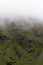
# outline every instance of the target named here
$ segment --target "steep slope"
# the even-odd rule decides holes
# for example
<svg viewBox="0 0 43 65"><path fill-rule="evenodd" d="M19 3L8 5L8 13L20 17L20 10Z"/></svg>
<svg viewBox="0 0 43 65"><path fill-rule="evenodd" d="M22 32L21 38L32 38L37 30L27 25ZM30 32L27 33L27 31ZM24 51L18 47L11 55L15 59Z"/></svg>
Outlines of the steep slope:
<svg viewBox="0 0 43 65"><path fill-rule="evenodd" d="M33 28L31 29L26 30L19 28L15 25L13 24L8 25L5 29L0 30L0 65L43 65L43 44L42 35L40 38L36 36L37 35L33 33L35 33ZM38 28L37 27L37 29L38 29ZM41 29L42 29L42 28L41 27ZM36 30L35 29L35 31L36 31ZM43 34L43 33L42 32L42 34Z"/></svg>

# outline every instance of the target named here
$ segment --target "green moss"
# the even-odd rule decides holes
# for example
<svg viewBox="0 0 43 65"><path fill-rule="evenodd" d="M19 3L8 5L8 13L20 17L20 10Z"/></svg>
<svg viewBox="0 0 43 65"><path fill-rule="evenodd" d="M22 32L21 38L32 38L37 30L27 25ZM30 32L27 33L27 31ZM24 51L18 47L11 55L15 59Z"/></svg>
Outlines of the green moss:
<svg viewBox="0 0 43 65"><path fill-rule="evenodd" d="M9 26L8 29L3 29L3 30L0 34L0 36L3 35L7 36L8 39L4 40L0 40L0 65L6 65L7 62L12 62L12 65L43 65L43 45L43 41L41 37L40 38L36 37L30 33L33 33L32 31L30 32L30 30L26 30L26 31L15 27ZM21 57L18 57L17 53L20 53L21 55ZM22 42L21 41L19 37L23 37ZM16 48L14 51L14 46ZM31 42L29 42L30 39ZM18 41L19 39L19 43ZM40 56L41 54L42 56ZM11 29L11 30L10 31L10 29ZM27 43L27 41L28 41L28 42ZM20 45L20 43L21 43L21 44ZM24 46L25 46L25 47L24 48ZM39 60L39 58L40 58L40 59Z"/></svg>

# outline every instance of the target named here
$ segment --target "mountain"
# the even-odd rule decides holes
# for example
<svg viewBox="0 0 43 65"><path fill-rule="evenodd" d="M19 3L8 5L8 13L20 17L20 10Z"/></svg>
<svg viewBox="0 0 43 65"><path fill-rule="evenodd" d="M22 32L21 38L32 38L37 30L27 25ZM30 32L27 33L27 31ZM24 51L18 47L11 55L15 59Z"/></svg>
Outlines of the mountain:
<svg viewBox="0 0 43 65"><path fill-rule="evenodd" d="M26 28L27 30L26 30L20 27L22 27L21 25L22 23L18 22L20 23L16 24L14 22L12 23L6 24L5 28L1 27L3 28L0 28L0 65L43 65L43 26L40 25L42 24L34 24L34 26L30 28L29 27L29 25L28 28L29 29ZM26 24L24 24L22 25L25 26L23 25L27 26L25 25L27 24L28 25L26 22ZM20 25L19 26L19 24L20 24Z"/></svg>

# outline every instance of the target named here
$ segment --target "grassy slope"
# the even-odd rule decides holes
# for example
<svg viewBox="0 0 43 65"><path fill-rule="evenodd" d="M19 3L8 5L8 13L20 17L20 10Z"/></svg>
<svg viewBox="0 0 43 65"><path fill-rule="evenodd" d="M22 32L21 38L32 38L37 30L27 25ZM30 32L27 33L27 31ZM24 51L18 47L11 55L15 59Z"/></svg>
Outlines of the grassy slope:
<svg viewBox="0 0 43 65"><path fill-rule="evenodd" d="M29 31L30 30L25 31L21 29L15 28L17 27L10 26L10 28L6 29L3 30L5 31L0 32L0 36L3 35L7 36L8 38L9 39L1 40L0 41L0 65L6 65L7 61L8 62L12 63L12 65L43 65L43 40L42 40L40 36L40 38L35 36L36 35L30 33L34 33ZM23 40L20 39L21 37L22 39ZM10 31L10 29L11 29L11 30Z"/></svg>

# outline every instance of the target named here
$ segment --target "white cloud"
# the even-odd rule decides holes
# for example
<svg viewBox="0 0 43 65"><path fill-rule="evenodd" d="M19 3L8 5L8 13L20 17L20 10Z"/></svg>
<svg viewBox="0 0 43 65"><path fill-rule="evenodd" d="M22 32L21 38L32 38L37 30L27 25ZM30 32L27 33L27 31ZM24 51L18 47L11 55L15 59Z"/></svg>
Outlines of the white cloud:
<svg viewBox="0 0 43 65"><path fill-rule="evenodd" d="M21 15L27 15L39 17L43 18L43 0L0 0L0 15L7 15L8 16L16 14Z"/></svg>

